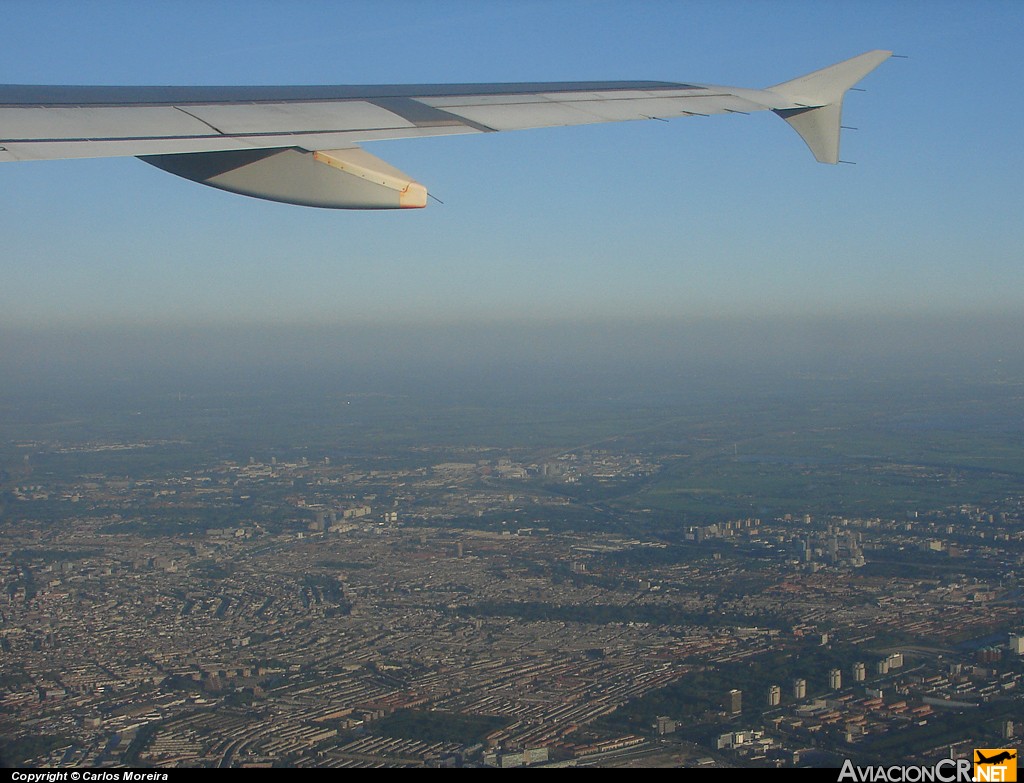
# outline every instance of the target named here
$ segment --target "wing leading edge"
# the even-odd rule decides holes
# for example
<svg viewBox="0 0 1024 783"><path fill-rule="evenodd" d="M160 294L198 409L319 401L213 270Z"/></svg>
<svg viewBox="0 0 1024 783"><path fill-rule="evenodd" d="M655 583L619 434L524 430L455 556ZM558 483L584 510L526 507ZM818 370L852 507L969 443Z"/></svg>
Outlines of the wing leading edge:
<svg viewBox="0 0 1024 783"><path fill-rule="evenodd" d="M88 157L134 156L172 173L227 191L281 202L331 208L382 209L426 206L427 190L405 174L358 147L358 143L389 139L490 132L635 120L771 110L792 126L820 162L838 163L842 103L845 92L892 54L879 49L764 90L669 82L605 82L287 87L164 87L0 86L0 162Z"/></svg>

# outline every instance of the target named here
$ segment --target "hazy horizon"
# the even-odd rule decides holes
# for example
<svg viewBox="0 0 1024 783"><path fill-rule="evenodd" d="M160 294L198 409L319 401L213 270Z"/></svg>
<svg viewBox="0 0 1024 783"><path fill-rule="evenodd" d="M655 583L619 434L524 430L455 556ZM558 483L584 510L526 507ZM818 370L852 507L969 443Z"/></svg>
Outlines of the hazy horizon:
<svg viewBox="0 0 1024 783"><path fill-rule="evenodd" d="M208 385L214 379L243 385L299 375L311 383L344 381L354 387L417 386L425 378L455 374L472 378L502 377L514 386L526 386L552 377L567 385L599 382L632 382L636 387L660 383L674 374L699 384L703 375L724 379L829 375L854 380L981 374L988 379L1017 377L1024 363L1024 347L1011 336L1024 333L1024 316L928 317L905 315L886 318L812 318L806 317L533 321L432 324L381 324L201 326L185 327L0 328L0 350L6 359L0 392L71 381L99 385L128 380L150 384Z"/></svg>

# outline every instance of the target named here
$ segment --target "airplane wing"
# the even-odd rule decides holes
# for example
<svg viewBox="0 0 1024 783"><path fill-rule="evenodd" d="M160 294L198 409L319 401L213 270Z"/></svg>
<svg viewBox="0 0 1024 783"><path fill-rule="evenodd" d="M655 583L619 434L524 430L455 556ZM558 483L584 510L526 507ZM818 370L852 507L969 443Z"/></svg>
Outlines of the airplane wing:
<svg viewBox="0 0 1024 783"><path fill-rule="evenodd" d="M0 86L0 162L132 155L167 171L227 191L287 203L330 208L375 209L424 207L428 198L426 187L357 146L363 142L402 138L491 132L621 121L772 110L794 128L820 162L838 163L841 109L844 93L892 54L878 49L765 90L697 84L647 81L428 85L229 87Z"/></svg>

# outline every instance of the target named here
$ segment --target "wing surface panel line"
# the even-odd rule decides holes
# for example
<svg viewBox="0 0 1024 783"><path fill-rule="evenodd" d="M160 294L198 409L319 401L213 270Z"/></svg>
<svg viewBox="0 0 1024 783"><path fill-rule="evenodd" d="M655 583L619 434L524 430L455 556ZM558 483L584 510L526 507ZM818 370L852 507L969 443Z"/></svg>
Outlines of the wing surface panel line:
<svg viewBox="0 0 1024 783"><path fill-rule="evenodd" d="M173 108L181 112L203 124L209 127L219 135L227 135L213 124L206 120L190 112L179 106L174 106Z"/></svg>

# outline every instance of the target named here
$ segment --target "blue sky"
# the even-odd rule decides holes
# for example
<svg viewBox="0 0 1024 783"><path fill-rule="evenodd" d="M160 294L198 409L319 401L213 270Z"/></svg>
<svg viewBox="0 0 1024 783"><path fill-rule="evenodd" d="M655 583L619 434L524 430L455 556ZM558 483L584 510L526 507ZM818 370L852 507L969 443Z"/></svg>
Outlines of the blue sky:
<svg viewBox="0 0 1024 783"><path fill-rule="evenodd" d="M175 178L132 159L0 164L0 327L41 325L487 322L496 320L687 319L729 316L1019 313L1024 303L1021 60L1024 2L338 2L4 2L0 41L0 81L10 83L157 84L287 84L656 79L763 87L878 47L911 57L885 63L846 102L843 156L857 166L817 165L797 135L770 113L377 143L366 148L417 178L445 203L414 212L372 213L317 210L246 199Z"/></svg>

